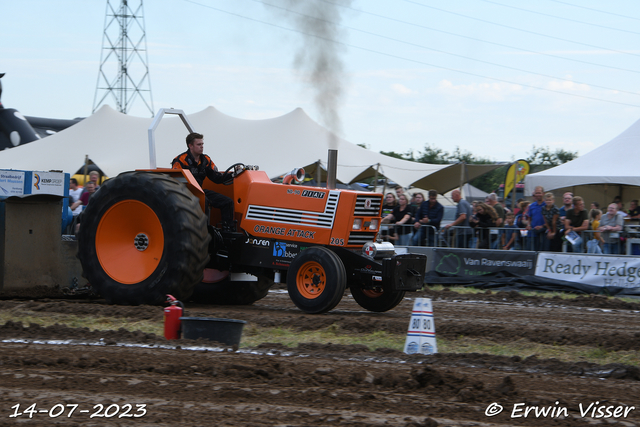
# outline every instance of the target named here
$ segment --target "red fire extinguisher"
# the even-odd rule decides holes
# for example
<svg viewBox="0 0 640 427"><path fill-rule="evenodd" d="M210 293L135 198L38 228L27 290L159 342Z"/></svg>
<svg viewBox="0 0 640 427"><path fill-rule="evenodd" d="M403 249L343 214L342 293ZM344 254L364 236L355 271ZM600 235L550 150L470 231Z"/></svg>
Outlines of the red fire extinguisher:
<svg viewBox="0 0 640 427"><path fill-rule="evenodd" d="M180 321L180 317L182 317L184 309L181 302L171 295L167 295L167 301L171 306L164 308L164 335L167 340L175 339L179 339L181 334Z"/></svg>

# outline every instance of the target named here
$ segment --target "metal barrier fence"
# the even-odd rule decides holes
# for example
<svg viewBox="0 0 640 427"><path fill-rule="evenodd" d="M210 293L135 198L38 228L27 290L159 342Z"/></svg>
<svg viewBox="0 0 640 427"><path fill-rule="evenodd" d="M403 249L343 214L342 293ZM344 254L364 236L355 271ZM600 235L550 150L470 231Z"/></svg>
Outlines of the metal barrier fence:
<svg viewBox="0 0 640 427"><path fill-rule="evenodd" d="M640 226L625 226L623 231L618 233L612 232L608 234L594 230L585 230L580 233L580 240L572 242L566 236L549 239L547 233L513 227L492 227L488 228L455 226L439 230L429 225L423 225L417 229L411 224L382 224L380 238L400 246L417 246L477 249L495 249L537 251L551 251L581 253L592 253L640 255Z"/></svg>

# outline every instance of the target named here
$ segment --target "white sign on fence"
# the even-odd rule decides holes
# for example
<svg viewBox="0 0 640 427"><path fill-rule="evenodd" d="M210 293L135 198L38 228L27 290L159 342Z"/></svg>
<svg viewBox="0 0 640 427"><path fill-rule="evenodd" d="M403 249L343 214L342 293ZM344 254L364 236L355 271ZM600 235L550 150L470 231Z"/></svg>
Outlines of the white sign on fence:
<svg viewBox="0 0 640 427"><path fill-rule="evenodd" d="M408 354L432 354L437 353L437 347L435 333L435 326L431 299L427 298L416 298L414 304L405 345L404 352Z"/></svg>
<svg viewBox="0 0 640 427"><path fill-rule="evenodd" d="M17 171L2 170L0 173L0 197L20 196L24 194L25 172Z"/></svg>
<svg viewBox="0 0 640 427"><path fill-rule="evenodd" d="M46 194L64 196L65 192L65 174L61 172L41 172L33 172L32 179L31 194Z"/></svg>
<svg viewBox="0 0 640 427"><path fill-rule="evenodd" d="M540 252L538 256L536 267L536 276L552 279L568 281L603 287L614 286L632 288L640 286L640 259L636 257L623 257L567 254Z"/></svg>

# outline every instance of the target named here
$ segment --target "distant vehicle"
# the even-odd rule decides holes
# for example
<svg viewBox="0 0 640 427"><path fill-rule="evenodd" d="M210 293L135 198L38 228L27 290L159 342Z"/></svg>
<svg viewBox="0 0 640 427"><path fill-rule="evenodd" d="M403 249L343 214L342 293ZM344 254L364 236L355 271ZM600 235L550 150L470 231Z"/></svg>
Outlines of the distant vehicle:
<svg viewBox="0 0 640 427"><path fill-rule="evenodd" d="M507 199L505 201L504 198L504 184L501 184L496 192L499 200L504 201L507 208L511 209L512 199L513 196L511 192L507 195ZM525 184L516 184L516 204L517 200L525 198L524 194L524 190Z"/></svg>
<svg viewBox="0 0 640 427"><path fill-rule="evenodd" d="M455 221L456 217L457 206L444 206L444 211L443 218L440 224L441 228L448 224L449 224Z"/></svg>

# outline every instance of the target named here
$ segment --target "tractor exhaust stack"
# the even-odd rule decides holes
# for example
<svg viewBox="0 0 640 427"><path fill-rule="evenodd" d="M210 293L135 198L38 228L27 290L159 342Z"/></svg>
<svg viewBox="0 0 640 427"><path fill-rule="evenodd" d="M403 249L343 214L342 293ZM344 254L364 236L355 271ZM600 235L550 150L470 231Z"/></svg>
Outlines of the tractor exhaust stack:
<svg viewBox="0 0 640 427"><path fill-rule="evenodd" d="M327 189L333 190L336 189L337 162L337 158L338 150L336 149L328 149L327 176L327 180L326 185Z"/></svg>

